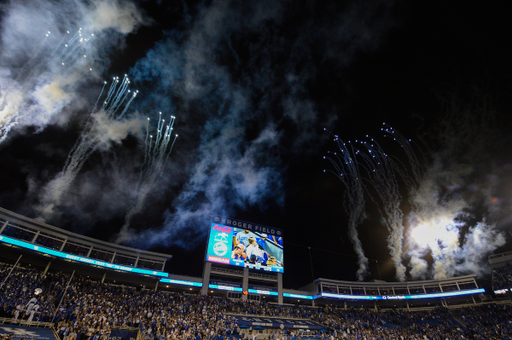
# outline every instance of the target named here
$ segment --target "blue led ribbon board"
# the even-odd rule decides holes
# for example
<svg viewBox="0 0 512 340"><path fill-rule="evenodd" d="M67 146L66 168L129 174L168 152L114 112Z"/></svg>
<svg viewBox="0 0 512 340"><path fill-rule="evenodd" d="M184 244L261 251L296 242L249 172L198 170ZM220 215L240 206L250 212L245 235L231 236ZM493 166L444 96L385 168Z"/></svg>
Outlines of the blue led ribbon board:
<svg viewBox="0 0 512 340"><path fill-rule="evenodd" d="M61 258L66 259L84 263L91 265L103 267L115 270L147 275L164 277L168 277L168 273L157 271L137 268L129 267L124 266L106 262L100 261L85 257L70 254L36 245L4 236L0 236L0 241L5 243L10 244L34 251L45 254L50 255Z"/></svg>
<svg viewBox="0 0 512 340"><path fill-rule="evenodd" d="M172 279L160 279L160 282L167 283L182 285L198 287L202 287L202 283L198 282L188 281Z"/></svg>
<svg viewBox="0 0 512 340"><path fill-rule="evenodd" d="M389 296L376 296L354 295L350 295L327 293L321 293L320 296L340 299L363 300L392 300L415 299L442 298L443 297L457 296L473 294L484 293L485 289L481 288L481 289L466 290L462 291L448 292L425 294L411 295Z"/></svg>
<svg viewBox="0 0 512 340"><path fill-rule="evenodd" d="M300 299L305 299L312 300L313 298L312 296L297 294L283 293L283 297L295 298Z"/></svg>

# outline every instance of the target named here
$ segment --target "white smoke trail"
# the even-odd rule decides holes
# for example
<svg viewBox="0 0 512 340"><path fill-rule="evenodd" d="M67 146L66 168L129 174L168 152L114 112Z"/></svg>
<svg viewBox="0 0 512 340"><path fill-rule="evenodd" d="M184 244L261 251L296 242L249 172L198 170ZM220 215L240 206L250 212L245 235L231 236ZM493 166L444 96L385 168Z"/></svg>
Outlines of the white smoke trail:
<svg viewBox="0 0 512 340"><path fill-rule="evenodd" d="M369 274L369 263L368 259L364 254L363 247L358 235L358 226L363 222L365 214L365 203L364 194L365 190L362 177L359 170L359 163L356 161L354 148L351 143L347 144L340 140L338 136L334 136L334 141L337 142L340 152L330 153L330 157L323 157L330 161L335 170L323 170L334 173L339 178L346 188L343 201L345 210L348 215L348 229L349 237L353 245L355 253L358 257L358 263L359 267L356 273L357 280L363 281Z"/></svg>
<svg viewBox="0 0 512 340"><path fill-rule="evenodd" d="M49 219L53 217L56 212L56 208L62 203L62 198L85 163L94 152L98 150L105 150L110 148L111 143L120 143L129 134L140 134L143 127L141 119L121 120L123 114L126 110L131 102L136 96L138 92L131 92L126 88L130 81L125 77L119 85L119 78L114 78L108 95L99 111L92 113L76 143L70 152L62 171L43 188L40 197L40 204L36 209L42 214L42 218ZM117 113L123 107L123 112L120 114ZM127 96L130 98L126 104Z"/></svg>
<svg viewBox="0 0 512 340"><path fill-rule="evenodd" d="M168 162L169 157L174 147L178 134L172 134L174 128L175 116L170 116L169 122L165 125L165 119L162 118L162 114L160 111L157 127L157 134L154 136L149 134L149 124L150 118L148 118L146 129L145 150L144 162L141 167L140 179L135 192L135 202L128 211L125 217L125 222L118 234L116 242L120 243L128 241L133 233L130 229L130 224L133 216L141 212L148 195L154 190L157 180L161 177Z"/></svg>
<svg viewBox="0 0 512 340"><path fill-rule="evenodd" d="M368 173L366 177L369 183L376 191L379 201L374 200L373 195L368 191L369 195L374 201L383 214L389 234L387 239L391 257L395 267L396 273L396 278L400 281L406 281L406 269L402 262L402 245L404 228L403 223L403 213L400 206L402 202L402 196L399 189L399 183L397 177L402 171L393 160L389 157L375 140L371 139L370 141L360 141L361 146L365 148L367 152L357 152L357 156L361 157Z"/></svg>
<svg viewBox="0 0 512 340"><path fill-rule="evenodd" d="M396 175L400 170L395 163L384 152L377 142L372 139L370 142L359 141L343 143L335 136L341 152L336 161L330 159L335 168L334 173L340 178L347 188L345 195L347 201L352 203L345 208L349 216L349 231L354 245L358 254L362 253L362 246L357 234L353 234L354 226L351 227L350 221L356 217L361 224L365 206L365 191L375 203L384 216L389 233L388 240L388 246L396 271L396 278L401 281L406 281L406 269L402 262L402 244L404 227L403 222L403 214L400 208L402 200ZM377 201L368 186L363 185L364 179L375 191L379 200ZM354 144L360 145L363 151L357 149ZM364 173L359 172L362 168ZM352 216L357 213L357 216Z"/></svg>

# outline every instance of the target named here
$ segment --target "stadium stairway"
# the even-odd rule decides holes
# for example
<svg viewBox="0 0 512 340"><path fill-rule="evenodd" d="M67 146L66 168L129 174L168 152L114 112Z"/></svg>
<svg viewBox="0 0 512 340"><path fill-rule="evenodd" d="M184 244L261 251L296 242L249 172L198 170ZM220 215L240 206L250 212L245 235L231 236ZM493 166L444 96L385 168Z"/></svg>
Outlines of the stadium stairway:
<svg viewBox="0 0 512 340"><path fill-rule="evenodd" d="M452 324L457 327L461 327L466 328L466 325L459 317L455 316L453 311L451 310L449 310L449 312L451 315L450 319L449 319Z"/></svg>

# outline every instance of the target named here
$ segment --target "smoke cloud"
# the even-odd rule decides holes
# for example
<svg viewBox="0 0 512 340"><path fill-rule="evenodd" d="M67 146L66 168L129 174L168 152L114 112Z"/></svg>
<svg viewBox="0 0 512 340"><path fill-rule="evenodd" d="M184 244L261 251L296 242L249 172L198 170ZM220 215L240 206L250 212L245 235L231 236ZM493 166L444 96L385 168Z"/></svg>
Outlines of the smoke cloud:
<svg viewBox="0 0 512 340"><path fill-rule="evenodd" d="M437 132L440 151L433 154L432 162L419 183L417 189L412 190L410 200L413 207L412 213L408 215L409 225L406 256L409 260L410 274L413 279L433 277L437 279L472 273L480 275L488 274L487 256L505 244L505 233L495 225L505 210L499 203L499 189L506 177L498 176L501 172L496 152L500 134L496 119L496 112L486 96L477 91L469 104L463 106L455 95L447 99L443 116ZM424 259L427 254L431 255L433 262L430 267Z"/></svg>
<svg viewBox="0 0 512 340"><path fill-rule="evenodd" d="M286 2L274 1L250 2L214 1L209 5L200 6L196 14L183 24L183 29L171 31L129 72L137 84L152 84L151 95L139 105L150 106L159 101L175 109L180 123L180 143L197 146L189 154L182 171L188 174L182 190L164 215L165 221L161 228L124 234L121 238L126 240L145 239L148 245L165 244L187 244L206 232L206 227L212 215L229 216L246 207L259 207L264 210L267 203L281 205L286 199L282 190L285 180L283 176L291 157L312 157L323 135L318 126L330 126L337 118L331 107L320 109L311 94L312 87L318 79L323 64L335 69L346 67L358 52L375 48L386 31L395 25L390 13L391 4L387 2L352 3L347 7L339 5L327 8L309 3L290 7ZM306 11L315 11L318 15L312 18L301 16Z"/></svg>
<svg viewBox="0 0 512 340"><path fill-rule="evenodd" d="M72 150L62 171L59 173L40 190L40 201L39 206L35 209L40 213L42 220L48 220L55 219L58 214L58 207L62 205L63 199L67 194L71 185L86 162L93 152L100 151L108 151L114 143L119 143L123 140L130 134L141 136L144 125L144 120L136 118L132 119L119 121L114 119L103 110L91 115L91 120L85 128L75 146Z"/></svg>
<svg viewBox="0 0 512 340"><path fill-rule="evenodd" d="M88 3L76 0L49 1L32 0L28 1L11 1L1 7L4 13L2 18L0 50L0 142L6 141L12 129L22 132L24 127L33 126L40 131L50 124L65 124L75 112L86 104L83 100L83 85L91 80L95 82L109 64L108 56L111 51L121 45L126 34L133 32L141 25L145 23L144 17L133 3L114 0L96 0Z"/></svg>

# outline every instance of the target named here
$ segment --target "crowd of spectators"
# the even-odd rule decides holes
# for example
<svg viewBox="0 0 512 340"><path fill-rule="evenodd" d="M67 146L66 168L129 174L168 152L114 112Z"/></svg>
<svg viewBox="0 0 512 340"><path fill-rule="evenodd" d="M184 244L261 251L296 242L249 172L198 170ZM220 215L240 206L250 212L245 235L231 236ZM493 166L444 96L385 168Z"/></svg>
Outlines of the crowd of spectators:
<svg viewBox="0 0 512 340"><path fill-rule="evenodd" d="M174 294L167 292L133 288L122 285L118 286L109 285L76 276L71 280L67 274L42 274L30 268L17 268L9 277L0 292L1 306L0 316L27 319L28 313L32 313L31 321L54 322L57 326L57 331L63 340L84 340L91 339L98 340L107 339L111 329L115 327L137 327L150 339L209 339L221 336L239 334L239 329L233 318L223 314L221 309L228 303L226 299L217 297ZM10 268L4 267L0 275L1 283L5 280ZM34 298L34 293L37 288L41 288L44 293ZM27 312L30 304L35 304L37 308L34 314L34 308Z"/></svg>
<svg viewBox="0 0 512 340"><path fill-rule="evenodd" d="M191 295L144 289L121 285L109 285L82 277L61 273L43 273L30 267L24 268L0 265L0 316L21 320L53 322L61 340L108 340L112 329L133 327L140 330L143 337L148 340L199 340L203 339L220 340L231 338L255 339L256 333L240 328L232 314L256 315L270 317L310 319L320 324L326 330L321 337L328 339L506 339L512 339L512 309L510 305L487 304L457 309L435 308L427 311L413 312L398 310L381 312L365 309L346 309L329 306L317 307L298 305L294 306L230 299L226 297ZM273 329L272 333L259 334L258 339L280 340L285 337L296 338L306 334L277 329Z"/></svg>
<svg viewBox="0 0 512 340"><path fill-rule="evenodd" d="M512 288L512 265L507 265L507 266L496 268L492 270L493 290L497 290L506 289Z"/></svg>
<svg viewBox="0 0 512 340"><path fill-rule="evenodd" d="M366 310L341 310L324 308L324 315L316 320L325 324L344 339L466 339L510 339L512 335L512 310L510 305L502 305L489 304L448 310L447 308L438 307L427 311L408 312L403 310L393 310L382 312L377 312Z"/></svg>

